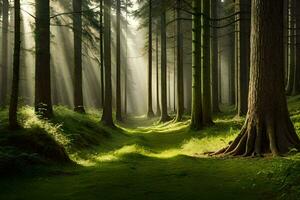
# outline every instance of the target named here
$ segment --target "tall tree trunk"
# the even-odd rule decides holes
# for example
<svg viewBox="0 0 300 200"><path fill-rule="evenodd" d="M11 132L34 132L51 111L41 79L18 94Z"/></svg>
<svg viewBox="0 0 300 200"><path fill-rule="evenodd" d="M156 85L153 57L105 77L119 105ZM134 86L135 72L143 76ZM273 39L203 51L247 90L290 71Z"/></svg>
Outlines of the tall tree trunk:
<svg viewBox="0 0 300 200"><path fill-rule="evenodd" d="M238 0L239 9L240 13L240 21L238 22L239 30L239 47L238 51L239 59L237 75L238 81L238 100L237 104L238 110L238 116L243 116L247 113L248 97L248 92L249 80L248 76L249 76L250 61L249 56L250 58L250 38L249 34L250 30L250 7L251 1L249 0Z"/></svg>
<svg viewBox="0 0 300 200"><path fill-rule="evenodd" d="M162 9L161 18L161 106L162 110L160 122L165 122L169 120L170 118L168 114L168 106L167 87L167 53L166 44L167 40L166 33L166 12L163 7Z"/></svg>
<svg viewBox="0 0 300 200"><path fill-rule="evenodd" d="M202 52L201 45L202 41L201 40L201 35L202 31L201 24L201 1L195 0L193 0L193 6L195 14L193 16L193 40L192 38L193 44L193 51L192 49L193 54L192 61L192 76L193 74L192 81L192 101L191 122L191 128L195 130L200 130L203 126L202 106L201 91L201 56Z"/></svg>
<svg viewBox="0 0 300 200"><path fill-rule="evenodd" d="M116 50L117 48L116 57L116 117L117 121L122 121L122 108L121 81L121 0L117 0L117 7L116 11L117 21L117 29L116 31L117 35Z"/></svg>
<svg viewBox="0 0 300 200"><path fill-rule="evenodd" d="M104 42L103 38L104 34L103 35L104 30L103 26L103 0L100 0L100 74L101 72L100 76L101 80L100 79L101 85L101 104L102 110L104 107L104 86L104 52Z"/></svg>
<svg viewBox="0 0 300 200"><path fill-rule="evenodd" d="M231 34L233 35L230 35L230 46L229 48L231 53L230 54L229 75L229 104L231 105L235 105L236 103L236 66L236 41L235 34ZM233 26L233 29L229 29L230 31L234 31L235 30L235 26Z"/></svg>
<svg viewBox="0 0 300 200"><path fill-rule="evenodd" d="M53 113L51 94L51 86L50 53L50 4L49 0L36 0L36 34L35 38L36 42L36 61L35 84L35 109L36 113L42 117L48 118L52 117Z"/></svg>
<svg viewBox="0 0 300 200"><path fill-rule="evenodd" d="M148 36L149 34L148 43L148 111L147 116L150 118L154 116L153 108L152 103L152 0L149 0L149 14L148 31Z"/></svg>
<svg viewBox="0 0 300 200"><path fill-rule="evenodd" d="M15 129L18 128L17 112L18 108L19 87L20 73L20 46L21 42L20 27L20 20L21 22L20 13L20 0L15 0L14 3L14 11L15 15L14 20L15 20L14 39L14 48L13 69L13 78L11 96L10 100L9 115L9 125L11 129Z"/></svg>
<svg viewBox="0 0 300 200"><path fill-rule="evenodd" d="M295 71L295 34L296 36L295 29L295 14L296 16L295 9L295 0L290 0L289 3L290 7L289 12L289 32L288 30L289 37L289 41L288 39L289 45L288 47L289 51L289 56L288 61L289 59L288 66L288 77L286 91L287 95L291 95L293 90Z"/></svg>
<svg viewBox="0 0 300 200"><path fill-rule="evenodd" d="M249 96L249 108L245 124L237 138L229 146L216 153L222 153L232 155L242 155L246 156L255 155L260 155L266 153L271 153L275 155L283 154L288 152L293 148L299 149L300 142L289 116L285 94L284 83L283 30L283 0L253 0L252 3L251 56L250 85Z"/></svg>
<svg viewBox="0 0 300 200"><path fill-rule="evenodd" d="M82 83L83 85L82 76L83 76L82 69L82 0L73 0L73 12L74 10L73 19L73 26L74 38L73 36L74 44L74 111L81 113L85 113L85 111L83 103L83 92Z"/></svg>
<svg viewBox="0 0 300 200"><path fill-rule="evenodd" d="M177 10L176 8L177 14L177 112L176 121L178 122L182 120L184 112L184 83L183 76L184 78L183 61L183 39L182 24L181 17L182 19L181 10L182 4L182 0L177 0Z"/></svg>
<svg viewBox="0 0 300 200"><path fill-rule="evenodd" d="M204 0L202 1L203 15L204 13L203 20L203 36L202 34L203 40L203 56L202 77L202 88L203 114L203 123L208 125L213 123L212 122L211 99L211 80L210 76L211 60L210 53L211 55L211 50L210 41L211 37L210 20L209 22L210 14L210 0Z"/></svg>
<svg viewBox="0 0 300 200"><path fill-rule="evenodd" d="M158 22L159 22L157 19L156 32L156 97L157 109L156 114L157 116L161 116L160 97L159 90L159 73L160 75L159 70L159 27Z"/></svg>
<svg viewBox="0 0 300 200"><path fill-rule="evenodd" d="M212 56L211 71L211 75L212 81L211 79L212 89L212 112L214 113L218 113L220 112L219 103L219 93L218 95L219 89L218 69L219 60L218 52L219 41L218 43L218 31L215 27L212 31L212 37L213 39L211 40L212 44ZM218 0L212 0L211 3L212 18L218 18ZM213 23L214 26L217 26L217 22Z"/></svg>
<svg viewBox="0 0 300 200"><path fill-rule="evenodd" d="M300 1L296 1L295 3L296 9L295 13L296 15L296 64L294 78L293 95L299 95L300 93L300 14L299 16L300 8Z"/></svg>
<svg viewBox="0 0 300 200"><path fill-rule="evenodd" d="M112 3L111 0L104 0L104 50L105 80L105 96L103 113L102 120L100 121L106 125L112 127L114 126L114 124L112 116L112 90L111 69L111 7Z"/></svg>
<svg viewBox="0 0 300 200"><path fill-rule="evenodd" d="M8 77L7 79L8 73L8 44L9 16L9 1L7 0L3 0L2 3L2 28L2 52L1 69L2 67L1 74L2 72L1 81L2 85L1 86L1 90L0 105L3 106L6 104L7 93L8 83Z"/></svg>
<svg viewBox="0 0 300 200"><path fill-rule="evenodd" d="M127 112L128 108L127 104L128 98L128 86L127 88L128 82L128 51L128 43L127 39L128 35L128 0L126 0L126 7L125 5L126 13L126 23L125 27L126 37L125 45L126 57L125 55L126 59L124 69L125 73L124 78L124 109L124 114L126 118L127 116Z"/></svg>

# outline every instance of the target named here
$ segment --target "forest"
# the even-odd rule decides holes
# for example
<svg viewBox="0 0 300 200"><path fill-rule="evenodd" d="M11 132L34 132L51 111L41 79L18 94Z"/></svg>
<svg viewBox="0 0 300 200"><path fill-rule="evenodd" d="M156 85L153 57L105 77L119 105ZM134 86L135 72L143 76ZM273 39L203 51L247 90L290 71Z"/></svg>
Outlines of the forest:
<svg viewBox="0 0 300 200"><path fill-rule="evenodd" d="M264 200L296 200L300 198L300 1L292 0L0 0L0 200L82 200L120 200L148 199L155 200L223 199Z"/></svg>

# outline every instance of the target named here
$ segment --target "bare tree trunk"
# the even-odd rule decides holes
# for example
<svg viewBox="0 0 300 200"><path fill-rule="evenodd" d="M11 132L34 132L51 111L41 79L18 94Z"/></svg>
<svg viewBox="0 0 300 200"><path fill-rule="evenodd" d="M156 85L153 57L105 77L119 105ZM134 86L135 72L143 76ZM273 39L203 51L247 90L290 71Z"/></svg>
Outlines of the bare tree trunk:
<svg viewBox="0 0 300 200"><path fill-rule="evenodd" d="M292 94L295 95L299 95L300 93L300 14L299 16L300 8L300 1L296 1L295 3L296 9L295 13L296 15L296 64L294 78L294 83L293 90Z"/></svg>
<svg viewBox="0 0 300 200"><path fill-rule="evenodd" d="M17 112L18 108L19 87L20 73L20 47L21 43L20 26L20 20L21 22L20 13L20 0L15 0L14 3L14 8L15 14L14 21L15 19L14 39L14 50L13 71L13 78L11 96L10 100L9 115L9 125L11 129L15 129L18 128Z"/></svg>
<svg viewBox="0 0 300 200"><path fill-rule="evenodd" d="M148 43L148 111L147 116L150 118L154 116L152 101L152 0L149 0L149 14L148 31L148 36L149 34Z"/></svg>
<svg viewBox="0 0 300 200"><path fill-rule="evenodd" d="M237 138L227 147L215 154L238 155L248 156L253 155L259 155L269 153L276 155L287 153L293 148L299 149L300 145L300 141L296 133L289 116L285 94L284 81L283 27L283 0L252 0L252 11L251 48L250 92L249 93L249 108L245 124Z"/></svg>
<svg viewBox="0 0 300 200"><path fill-rule="evenodd" d="M104 34L103 35L104 30L103 26L103 0L100 0L100 74L101 72L100 76L101 80L100 79L101 85L101 104L102 110L104 107L104 94L105 96L104 89L104 56L104 42L103 38Z"/></svg>
<svg viewBox="0 0 300 200"><path fill-rule="evenodd" d="M157 95L156 93L157 100L156 98L157 105L157 109L156 114L157 116L161 116L160 98L159 89L159 73L160 75L159 70L159 27L158 22L157 20L156 33L156 91Z"/></svg>
<svg viewBox="0 0 300 200"><path fill-rule="evenodd" d="M42 117L48 118L52 118L53 112L51 94L51 81L50 58L50 0L36 0L36 33L35 37L36 43L36 61L35 84L35 109L36 113Z"/></svg>

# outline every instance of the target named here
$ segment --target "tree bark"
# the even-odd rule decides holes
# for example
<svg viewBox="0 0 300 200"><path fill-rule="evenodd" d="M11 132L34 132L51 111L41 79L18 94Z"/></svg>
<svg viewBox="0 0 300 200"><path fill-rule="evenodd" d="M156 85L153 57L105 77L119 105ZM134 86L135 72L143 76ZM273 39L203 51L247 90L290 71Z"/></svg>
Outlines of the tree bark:
<svg viewBox="0 0 300 200"><path fill-rule="evenodd" d="M52 118L53 112L51 94L51 88L50 51L50 4L49 0L36 0L36 38L35 36L36 44L36 61L35 84L35 109L36 113L42 117L48 118Z"/></svg>
<svg viewBox="0 0 300 200"><path fill-rule="evenodd" d="M105 80L105 95L104 104L103 115L101 120L104 125L112 127L114 126L114 124L112 116L112 90L111 69L111 7L112 3L111 0L104 0L104 50Z"/></svg>
<svg viewBox="0 0 300 200"><path fill-rule="evenodd" d="M202 41L201 40L201 34L202 30L201 25L201 1L195 0L193 0L193 6L195 14L193 16L193 40L192 38L193 43L192 52L193 52L192 61L192 76L193 74L192 81L192 101L191 122L191 128L195 130L200 130L203 126L202 104L201 93L201 55L202 51L201 46Z"/></svg>
<svg viewBox="0 0 300 200"><path fill-rule="evenodd" d="M219 93L218 95L219 90L218 67L219 62L218 49L219 44L218 39L218 31L215 27L212 31L212 37L213 39L211 40L212 44L212 54L211 73L212 93L212 112L214 113L218 113L220 112L219 103ZM211 13L213 18L218 18L218 0L212 0L211 3L211 7L212 13ZM214 26L217 26L217 22L213 23Z"/></svg>
<svg viewBox="0 0 300 200"><path fill-rule="evenodd" d="M285 94L284 81L283 25L283 0L252 0L252 11L251 48L251 63L250 78L249 101L249 107L245 124L237 138L227 147L216 153L217 154L252 156L270 153L277 155L288 153L293 147L299 150L300 142L289 116Z"/></svg>
<svg viewBox="0 0 300 200"><path fill-rule="evenodd" d="M166 44L167 40L166 33L166 12L163 7L162 9L161 18L161 107L162 109L160 122L166 122L170 120L170 118L168 114L168 106L167 87L167 53Z"/></svg>
<svg viewBox="0 0 300 200"><path fill-rule="evenodd" d="M184 81L183 58L183 39L182 24L181 17L182 19L181 10L182 4L182 0L177 0L177 10L176 8L177 16L177 110L176 121L178 122L182 120L184 112ZM175 85L174 83L174 87L175 89Z"/></svg>
<svg viewBox="0 0 300 200"><path fill-rule="evenodd" d="M203 0L202 3L204 16L203 17L203 36L202 34L203 40L203 55L202 76L202 90L203 112L203 122L205 125L209 125L213 123L212 121L211 102L211 80L210 76L211 60L211 45L210 47L211 41L210 43L211 37L211 33L209 17L210 17L210 0Z"/></svg>
<svg viewBox="0 0 300 200"><path fill-rule="evenodd" d="M20 27L20 20L21 22L20 13L20 0L15 0L14 3L14 11L15 15L14 18L15 22L14 37L14 48L13 69L13 78L11 96L10 100L9 115L9 126L11 129L15 129L19 127L18 124L17 116L18 104L19 90L20 70L20 46L21 42Z"/></svg>
<svg viewBox="0 0 300 200"><path fill-rule="evenodd" d="M8 77L8 44L9 16L9 1L7 0L3 0L2 3L3 4L2 7L2 54L1 69L2 67L1 74L2 72L1 81L2 85L1 86L1 90L0 105L3 106L8 102L6 102L7 96L8 80L7 75Z"/></svg>
<svg viewBox="0 0 300 200"><path fill-rule="evenodd" d="M149 14L148 31L148 37L149 35L148 42L148 111L147 116L150 118L154 116L152 101L152 0L149 0Z"/></svg>
<svg viewBox="0 0 300 200"><path fill-rule="evenodd" d="M159 73L160 75L159 70L159 27L158 22L159 22L157 19L156 32L156 95L157 109L156 114L157 116L161 116L160 97L159 85Z"/></svg>
<svg viewBox="0 0 300 200"><path fill-rule="evenodd" d="M116 2L117 4L116 13L117 19L116 19L117 26L116 35L117 33L116 52L116 117L117 121L123 121L122 116L122 104L121 85L121 0L117 0Z"/></svg>
<svg viewBox="0 0 300 200"><path fill-rule="evenodd" d="M296 18L296 63L294 77L294 83L293 90L292 94L295 95L299 95L300 93L300 14L299 16L300 8L300 1L295 1L296 11L295 10Z"/></svg>
<svg viewBox="0 0 300 200"><path fill-rule="evenodd" d="M101 85L101 104L102 110L104 107L104 94L105 96L104 89L104 56L104 40L103 35L104 37L103 31L104 33L103 22L103 0L100 0L100 75L101 81L100 79Z"/></svg>
<svg viewBox="0 0 300 200"><path fill-rule="evenodd" d="M83 75L82 70L82 0L73 0L73 30L74 34L73 38L74 44L74 111L81 113L85 113L85 111L83 103L83 92L82 83L83 85L82 78Z"/></svg>

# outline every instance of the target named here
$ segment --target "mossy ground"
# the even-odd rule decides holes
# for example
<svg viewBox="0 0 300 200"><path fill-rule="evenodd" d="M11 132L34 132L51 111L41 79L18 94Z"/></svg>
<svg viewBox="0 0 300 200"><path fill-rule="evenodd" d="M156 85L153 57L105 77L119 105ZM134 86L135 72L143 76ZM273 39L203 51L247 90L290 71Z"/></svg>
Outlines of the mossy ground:
<svg viewBox="0 0 300 200"><path fill-rule="evenodd" d="M243 119L237 119L232 112L226 112L215 117L215 125L198 132L190 131L188 119L181 123L156 124L157 119L147 120L142 117L129 118L125 124L118 124L117 128L112 129L104 127L99 123L99 113L90 111L87 115L77 114L63 107L56 107L55 112L55 118L50 122L40 120L34 116L32 109L27 107L20 111L22 124L25 128L21 133L38 133L42 131L46 133L58 144L64 146L70 157L78 165L33 165L27 170L15 176L4 177L0 179L0 199L53 199L57 200L64 199L153 199L271 199L297 199L300 192L300 155L292 154L286 157L276 158L269 157L263 158L215 158L204 156L203 152L214 151L223 147L235 137L243 123ZM300 97L289 98L291 116L297 130L300 134ZM0 116L2 124L6 124L5 111L1 111Z"/></svg>

